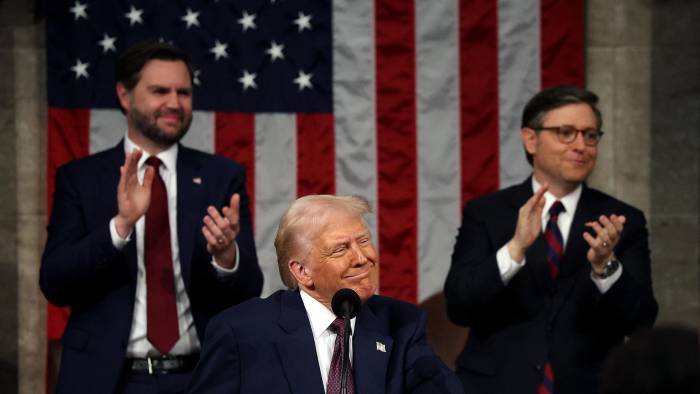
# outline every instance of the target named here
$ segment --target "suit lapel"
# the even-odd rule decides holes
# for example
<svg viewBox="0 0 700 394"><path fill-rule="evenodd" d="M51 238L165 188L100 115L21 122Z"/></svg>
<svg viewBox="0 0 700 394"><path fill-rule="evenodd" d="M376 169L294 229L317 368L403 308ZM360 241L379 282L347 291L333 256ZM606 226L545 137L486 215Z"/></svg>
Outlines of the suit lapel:
<svg viewBox="0 0 700 394"><path fill-rule="evenodd" d="M180 145L178 150L177 165L177 227L180 261L185 288L189 289L192 256L196 237L202 220L199 216L203 215L205 209L202 205L206 179L202 176L200 165L190 153L188 149ZM194 181L199 178L199 182Z"/></svg>
<svg viewBox="0 0 700 394"><path fill-rule="evenodd" d="M298 292L286 291L281 296L281 300L279 324L284 334L275 344L286 377L289 384L290 392L301 394L314 393L323 394L324 389L317 357L313 336L306 312Z"/></svg>
<svg viewBox="0 0 700 394"><path fill-rule="evenodd" d="M357 393L384 393L386 389L386 374L393 346L393 339L383 332L381 323L371 309L370 305L365 304L356 320L355 332L353 336L353 369ZM384 351L379 350L383 346Z"/></svg>

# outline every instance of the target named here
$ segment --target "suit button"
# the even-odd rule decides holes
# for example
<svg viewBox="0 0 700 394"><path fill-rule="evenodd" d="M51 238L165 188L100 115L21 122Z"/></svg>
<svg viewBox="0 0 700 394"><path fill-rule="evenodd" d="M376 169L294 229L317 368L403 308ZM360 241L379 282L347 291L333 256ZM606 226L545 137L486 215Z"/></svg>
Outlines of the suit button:
<svg viewBox="0 0 700 394"><path fill-rule="evenodd" d="M537 372L541 372L542 370L542 366L541 364L537 364L535 367L535 369Z"/></svg>

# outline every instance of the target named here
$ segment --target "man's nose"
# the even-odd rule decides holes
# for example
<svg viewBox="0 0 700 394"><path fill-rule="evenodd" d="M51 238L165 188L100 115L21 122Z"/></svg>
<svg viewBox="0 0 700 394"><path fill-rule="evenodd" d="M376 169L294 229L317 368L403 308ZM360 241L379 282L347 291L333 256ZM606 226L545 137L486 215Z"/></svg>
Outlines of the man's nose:
<svg viewBox="0 0 700 394"><path fill-rule="evenodd" d="M586 146L583 132L577 131L576 136L572 144L573 147L578 150L584 150Z"/></svg>
<svg viewBox="0 0 700 394"><path fill-rule="evenodd" d="M180 98L176 91L172 91L167 95L166 100L166 105L170 108L180 108L182 103L181 104Z"/></svg>
<svg viewBox="0 0 700 394"><path fill-rule="evenodd" d="M355 251L356 257L353 261L353 265L359 266L362 265L366 264L368 260L366 256L364 250L358 245L356 244L352 246L353 250Z"/></svg>

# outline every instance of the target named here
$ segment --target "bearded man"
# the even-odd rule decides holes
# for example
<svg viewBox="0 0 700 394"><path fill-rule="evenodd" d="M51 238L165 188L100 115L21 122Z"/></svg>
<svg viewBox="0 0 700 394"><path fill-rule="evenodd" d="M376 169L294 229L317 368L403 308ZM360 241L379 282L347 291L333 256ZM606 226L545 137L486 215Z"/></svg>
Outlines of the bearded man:
<svg viewBox="0 0 700 394"><path fill-rule="evenodd" d="M175 393L184 391L198 358L206 325L212 316L226 308L261 294L262 274L257 261L243 167L227 159L184 147L179 142L186 133L192 120L193 71L186 55L171 45L155 42L143 42L128 48L118 59L115 72L117 98L128 125L124 139L113 148L67 164L57 170L52 212L40 275L40 288L52 304L71 307L71 315L61 342L63 346L57 393Z"/></svg>

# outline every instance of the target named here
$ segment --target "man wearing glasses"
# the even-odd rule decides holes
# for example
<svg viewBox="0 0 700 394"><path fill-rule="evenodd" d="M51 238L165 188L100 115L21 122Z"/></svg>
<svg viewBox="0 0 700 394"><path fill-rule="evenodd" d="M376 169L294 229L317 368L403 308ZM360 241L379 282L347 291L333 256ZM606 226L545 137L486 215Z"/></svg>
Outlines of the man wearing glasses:
<svg viewBox="0 0 700 394"><path fill-rule="evenodd" d="M457 370L467 393L597 393L600 366L609 350L638 328L653 325L658 309L652 289L646 222L642 211L586 185L585 181L594 168L601 138L602 120L595 93L570 86L559 86L539 92L527 104L523 112L521 136L527 158L533 168L533 175L520 184L466 203L445 287L448 314L455 323L470 327L469 339L457 361Z"/></svg>

